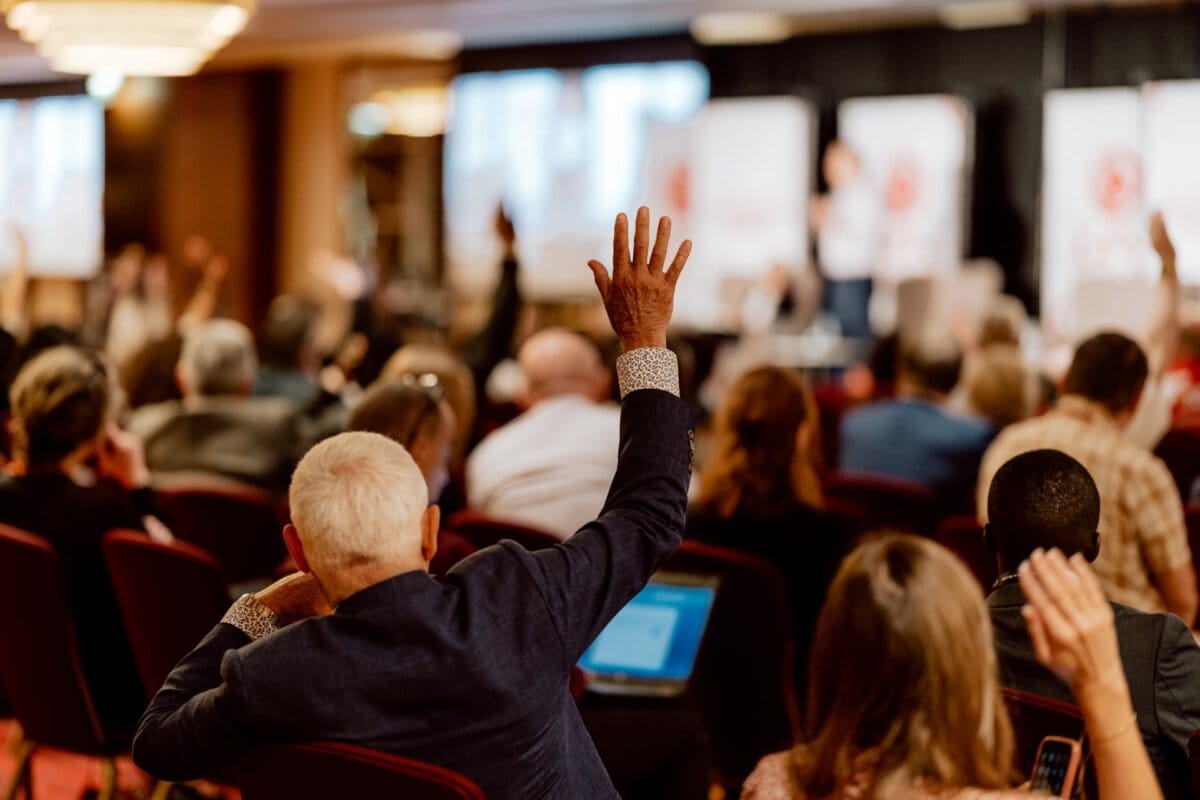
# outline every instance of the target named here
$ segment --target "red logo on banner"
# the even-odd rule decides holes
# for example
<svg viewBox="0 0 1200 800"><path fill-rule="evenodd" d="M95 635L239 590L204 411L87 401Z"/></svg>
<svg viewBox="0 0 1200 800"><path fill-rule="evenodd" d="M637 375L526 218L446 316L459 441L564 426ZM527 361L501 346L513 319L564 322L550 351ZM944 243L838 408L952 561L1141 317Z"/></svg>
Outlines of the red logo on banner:
<svg viewBox="0 0 1200 800"><path fill-rule="evenodd" d="M914 205L919 194L920 173L918 168L914 162L904 159L896 162L893 166L887 182L886 197L886 203L889 210L899 212L908 210Z"/></svg>
<svg viewBox="0 0 1200 800"><path fill-rule="evenodd" d="M1141 189L1141 163L1137 154L1126 148L1118 148L1103 154L1098 158L1093 174L1095 197L1100 207L1109 214L1116 215L1136 206L1140 201Z"/></svg>
<svg viewBox="0 0 1200 800"><path fill-rule="evenodd" d="M686 163L682 162L672 168L668 180L668 202L672 208L672 212L679 215L683 215L687 213L690 207L691 191L691 180L690 171Z"/></svg>

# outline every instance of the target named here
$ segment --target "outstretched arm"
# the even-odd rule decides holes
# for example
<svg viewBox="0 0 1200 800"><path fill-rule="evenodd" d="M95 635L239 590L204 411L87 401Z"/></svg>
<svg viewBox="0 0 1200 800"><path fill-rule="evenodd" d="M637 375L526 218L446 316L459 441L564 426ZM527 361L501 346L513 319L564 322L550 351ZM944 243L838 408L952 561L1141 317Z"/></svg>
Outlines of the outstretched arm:
<svg viewBox="0 0 1200 800"><path fill-rule="evenodd" d="M1106 800L1162 800L1163 796L1141 737L1119 654L1112 608L1082 555L1077 554L1068 561L1057 549L1044 554L1039 548L1019 570L1020 583L1029 601L1023 610L1037 659L1069 684L1082 709L1096 768L1100 797Z"/></svg>
<svg viewBox="0 0 1200 800"><path fill-rule="evenodd" d="M675 287L692 246L685 241L669 261L670 219L661 219L653 246L650 241L648 209L638 209L632 255L629 250L628 219L619 214L614 227L614 253L611 273L598 261L588 263L624 354L617 361L622 393L620 448L616 473L601 515L561 545L531 554L518 553L558 629L567 663L573 664L610 619L644 586L652 573L680 542L685 516L691 455L690 431L695 411L678 398L678 369L674 354L665 349L667 328L672 313Z"/></svg>

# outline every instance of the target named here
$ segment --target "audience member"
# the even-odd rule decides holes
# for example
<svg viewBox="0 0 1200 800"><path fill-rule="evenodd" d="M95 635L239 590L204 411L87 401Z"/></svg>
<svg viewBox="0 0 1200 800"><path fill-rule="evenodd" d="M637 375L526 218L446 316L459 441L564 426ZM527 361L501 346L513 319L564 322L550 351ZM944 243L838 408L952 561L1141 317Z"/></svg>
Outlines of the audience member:
<svg viewBox="0 0 1200 800"><path fill-rule="evenodd" d="M1016 456L1000 468L991 484L987 500L989 522L984 535L997 556L1000 578L986 600L995 636L1001 682L1004 686L1072 703L1071 691L1059 677L1039 663L1021 611L1027 600L1017 579L1017 568L1038 548L1056 548L1068 556L1080 553L1089 561L1094 561L1102 545L1098 529L1101 500L1096 484L1080 462L1056 450L1035 450ZM1188 748L1189 737L1200 725L1200 650L1187 627L1173 614L1147 614L1113 602L1118 646L1140 731L1165 798L1193 799Z"/></svg>
<svg viewBox="0 0 1200 800"><path fill-rule="evenodd" d="M1165 465L1153 454L1122 436L1122 429L1132 417L1147 375L1147 361L1138 344L1118 333L1100 333L1079 344L1065 379L1065 393L1048 414L1007 427L987 451L979 475L977 508L986 523L987 495L993 477L1001 466L1020 453L1043 448L1058 449L1082 463L1098 485L1101 501L1099 529L1104 537L1104 546L1095 560L1095 570L1110 599L1143 611L1177 613L1189 626L1195 619L1197 603L1196 579L1189 548L1180 495Z"/></svg>
<svg viewBox="0 0 1200 800"><path fill-rule="evenodd" d="M317 377L321 365L314 338L319 314L316 304L303 298L290 295L281 295L272 301L261 329L260 346L261 359L254 384L254 394L258 396L287 398L302 408L313 402L320 392Z"/></svg>
<svg viewBox="0 0 1200 800"><path fill-rule="evenodd" d="M315 446L297 468L290 494L293 523L284 535L298 566L312 575L293 576L258 594L242 597L203 643L178 665L143 717L134 745L134 761L160 779L187 779L203 774L255 743L331 739L359 743L448 767L472 777L489 797L617 797L567 691L568 673L597 634L638 591L679 542L686 506L692 410L679 399L675 361L665 345L676 282L691 249L686 241L665 272L670 224L664 217L651 251L647 209L638 212L632 260L629 254L626 217L616 218L612 276L597 262L589 262L624 352L619 365L624 396L618 468L603 513L563 545L531 553L508 541L481 552L453 569L442 586L425 573L436 546L438 509L427 505L425 482L411 457L397 443L376 434L346 433Z"/></svg>
<svg viewBox="0 0 1200 800"><path fill-rule="evenodd" d="M387 360L376 382L386 382L408 375L415 378L425 375L436 376L438 383L445 388L446 398L454 412L457 427L453 449L453 456L456 461L465 455L476 418L476 388L471 370L465 363L446 348L427 344L409 344L399 349Z"/></svg>
<svg viewBox="0 0 1200 800"><path fill-rule="evenodd" d="M256 371L254 347L249 330L236 321L222 319L209 321L190 330L185 336L177 372L183 399L145 407L133 414L130 427L145 443L147 461L157 480L188 473L212 475L247 483L281 494L286 491L291 472L313 437L310 427L293 403L281 398L250 398Z"/></svg>
<svg viewBox="0 0 1200 800"><path fill-rule="evenodd" d="M761 367L746 374L733 386L716 414L711 455L700 472L698 494L688 515L686 537L761 556L780 568L790 592L795 632L797 686L803 686L814 625L837 566L851 548L855 531L821 511L823 502L814 458L820 429L815 401L805 379L798 372L776 367Z"/></svg>
<svg viewBox="0 0 1200 800"><path fill-rule="evenodd" d="M945 407L948 396L960 378L962 354L951 342L925 337L904 343L901 348L897 397L850 411L843 419L841 429L841 447L838 468L843 471L895 477L926 485L937 492L945 501L956 504L969 495L983 454L994 433L987 424L950 413Z"/></svg>
<svg viewBox="0 0 1200 800"><path fill-rule="evenodd" d="M1032 415L1037 400L1036 377L1028 367L1020 351L1008 344L993 344L980 349L966 363L962 386L966 410L986 420L996 432Z"/></svg>
<svg viewBox="0 0 1200 800"><path fill-rule="evenodd" d="M596 347L584 337L560 328L549 328L534 335L523 344L517 356L526 381L525 412L486 437L467 458L467 506L493 517L521 523L565 539L602 509L617 459L614 443L618 440L619 410L607 401L610 378Z"/></svg>
<svg viewBox="0 0 1200 800"><path fill-rule="evenodd" d="M430 373L424 382L411 376L375 383L365 394L350 416L348 430L381 434L405 447L425 479L430 503L437 502L449 479L449 464L456 427L455 415L447 399L447 391Z"/></svg>
<svg viewBox="0 0 1200 800"><path fill-rule="evenodd" d="M146 530L161 542L173 538L158 517L140 442L112 422L113 383L99 356L75 347L58 347L44 351L22 368L10 390L11 430L15 459L10 476L0 479L0 521L47 539L61 557L70 592L82 666L105 730L131 732L145 701L100 544L106 532L118 528Z"/></svg>
<svg viewBox="0 0 1200 800"><path fill-rule="evenodd" d="M818 624L810 675L805 731L794 750L766 757L744 785L743 800L797 800L858 797L957 800L977 800L1027 797L1024 792L1011 790L1013 735L999 688L991 628L975 580L954 556L930 541L908 536L886 536L863 545L846 560L836 577ZM1093 574L1078 555L1069 562L1058 551L1036 551L1019 572L1029 602L1023 610L1039 661L1067 681L1082 709L1091 744L1101 798L1162 799L1154 773L1133 721L1133 711L1117 648L1112 613Z"/></svg>

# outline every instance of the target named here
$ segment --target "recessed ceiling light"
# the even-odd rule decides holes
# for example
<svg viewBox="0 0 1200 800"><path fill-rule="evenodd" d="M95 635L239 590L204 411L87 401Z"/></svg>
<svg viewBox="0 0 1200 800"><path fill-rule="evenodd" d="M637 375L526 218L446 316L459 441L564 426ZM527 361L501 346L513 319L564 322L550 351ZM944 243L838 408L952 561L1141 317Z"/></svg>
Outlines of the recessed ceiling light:
<svg viewBox="0 0 1200 800"><path fill-rule="evenodd" d="M697 15L693 20L690 27L693 37L703 45L719 45L765 43L781 41L790 37L792 33L792 25L786 17L772 13L730 12Z"/></svg>
<svg viewBox="0 0 1200 800"><path fill-rule="evenodd" d="M1029 21L1031 17L1030 6L1023 0L978 0L974 2L956 2L942 6L939 10L939 18L946 27L959 30L1020 25Z"/></svg>

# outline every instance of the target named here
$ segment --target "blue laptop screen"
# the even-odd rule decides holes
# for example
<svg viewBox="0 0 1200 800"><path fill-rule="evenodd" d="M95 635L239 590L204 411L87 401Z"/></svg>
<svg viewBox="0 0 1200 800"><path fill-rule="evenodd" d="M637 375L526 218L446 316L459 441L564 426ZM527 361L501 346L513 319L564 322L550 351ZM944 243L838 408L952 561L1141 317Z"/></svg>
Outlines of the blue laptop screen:
<svg viewBox="0 0 1200 800"><path fill-rule="evenodd" d="M716 592L713 586L650 583L614 617L583 655L579 666L586 671L600 675L618 675L632 678L685 681L690 677Z"/></svg>

